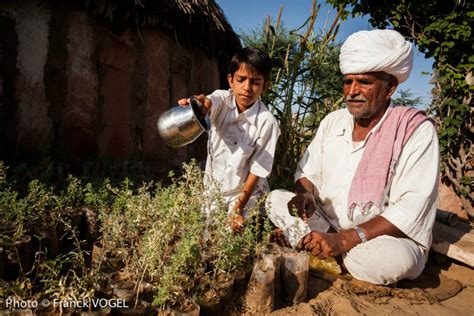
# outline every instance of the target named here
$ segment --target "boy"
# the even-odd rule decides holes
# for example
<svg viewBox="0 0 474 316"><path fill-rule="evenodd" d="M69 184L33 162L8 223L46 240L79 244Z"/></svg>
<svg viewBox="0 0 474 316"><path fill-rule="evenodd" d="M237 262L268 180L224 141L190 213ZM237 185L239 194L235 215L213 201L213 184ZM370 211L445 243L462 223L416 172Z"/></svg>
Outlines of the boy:
<svg viewBox="0 0 474 316"><path fill-rule="evenodd" d="M277 121L265 105L260 99L261 95L270 85L271 59L267 54L255 48L248 47L240 50L232 58L227 77L230 90L217 90L207 96L202 94L194 97L203 104L203 112L208 113L211 123L211 127L209 131L208 152L205 173L205 180L209 183L210 178L220 185L220 189L229 208L229 214L232 229L236 232L240 230L249 209L254 206L260 196L269 189L266 177L270 174L273 162L276 144L280 133ZM189 104L189 99L179 99L178 104L185 106Z"/></svg>

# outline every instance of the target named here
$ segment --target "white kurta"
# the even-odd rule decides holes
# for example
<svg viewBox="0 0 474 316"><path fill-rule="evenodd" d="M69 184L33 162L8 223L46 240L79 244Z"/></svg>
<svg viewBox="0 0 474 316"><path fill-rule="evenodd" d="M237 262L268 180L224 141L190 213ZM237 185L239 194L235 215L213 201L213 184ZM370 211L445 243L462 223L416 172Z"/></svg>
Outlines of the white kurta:
<svg viewBox="0 0 474 316"><path fill-rule="evenodd" d="M245 209L251 208L262 193L268 191L268 184L266 177L271 173L277 140L280 134L278 123L264 103L258 100L246 111L239 113L237 108L232 90L217 90L207 96L213 102L209 114L211 125L209 133L208 154L205 173L207 182L212 177L219 187L224 196L226 202L230 204L237 199L250 172L260 178ZM244 217L247 211L244 210Z"/></svg>
<svg viewBox="0 0 474 316"><path fill-rule="evenodd" d="M435 218L437 191L439 172L439 151L436 130L431 122L423 122L414 132L402 150L391 184L386 185L384 198L385 202L384 208L379 213L408 236L426 248L430 247L432 238L431 234ZM348 218L348 196L352 179L364 151L366 140L373 131L379 128L386 117L390 107L381 120L367 136L364 141L354 148L352 142L353 118L347 109L341 109L330 114L322 121L315 138L309 146L298 166L295 179L306 177L317 187L324 204L324 210L336 226L342 229L348 229L368 221L379 214L374 206L365 216L357 207L354 213L353 222Z"/></svg>
<svg viewBox="0 0 474 316"><path fill-rule="evenodd" d="M435 218L439 170L439 150L436 130L431 122L424 122L416 129L404 147L397 163L391 183L386 186L384 196L384 207L379 211L373 206L365 215L356 207L352 221L348 215L348 198L351 182L364 151L367 139L372 132L379 128L391 108L390 106L381 121L376 125L363 142L354 146L352 139L354 119L347 109L342 109L329 114L322 122L313 140L299 163L295 176L295 180L305 177L315 185L323 202L323 210L335 228L346 230L368 221L378 215L383 216L411 239L397 239L406 245L402 247L412 254L414 249L419 249L410 262L417 264L400 277L415 277L421 273L432 238L432 230ZM378 277L374 266L358 256L355 261L353 257L348 258L351 253L355 254L368 247L376 256L377 252L386 263L388 258L405 258L399 253L392 256L388 253L396 248L392 247L381 249L376 238L366 243L360 244L351 250L346 258L345 263L354 276L375 283L393 283L399 276L388 277L385 273L383 281ZM293 218L284 225L290 240L294 245L312 228L300 220ZM279 205L270 205L269 218L277 219L288 218L285 201L280 201ZM349 262L357 262L358 267L354 268ZM356 271L361 267L369 270L365 272ZM369 247L376 244L379 249L373 249ZM389 270L396 274L392 266ZM391 237L383 236L386 241ZM277 196L272 200L279 200Z"/></svg>

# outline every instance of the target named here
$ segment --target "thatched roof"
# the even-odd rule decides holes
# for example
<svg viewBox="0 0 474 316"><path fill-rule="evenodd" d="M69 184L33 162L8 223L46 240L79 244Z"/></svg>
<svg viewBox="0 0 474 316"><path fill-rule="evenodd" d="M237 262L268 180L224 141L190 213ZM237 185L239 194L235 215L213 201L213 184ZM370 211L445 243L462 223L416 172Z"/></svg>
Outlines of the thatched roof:
<svg viewBox="0 0 474 316"><path fill-rule="evenodd" d="M95 14L104 18L116 25L130 25L156 27L167 31L176 39L179 44L194 47L198 46L213 55L219 57L223 54L231 56L240 45L239 39L226 19L222 10L213 0L82 0L86 6Z"/></svg>

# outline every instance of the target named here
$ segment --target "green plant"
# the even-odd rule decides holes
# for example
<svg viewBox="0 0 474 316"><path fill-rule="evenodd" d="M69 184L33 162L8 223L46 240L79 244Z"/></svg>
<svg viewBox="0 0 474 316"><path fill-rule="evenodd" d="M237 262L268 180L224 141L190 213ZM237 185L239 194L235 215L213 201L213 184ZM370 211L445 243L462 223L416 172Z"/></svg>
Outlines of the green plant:
<svg viewBox="0 0 474 316"><path fill-rule="evenodd" d="M95 291L95 285L101 274L91 270L87 264L86 259L87 253L83 248L82 242L79 240L78 233L71 225L69 221L62 218L59 219L69 233L68 235L74 246L73 250L65 254L61 254L54 258L46 260L44 255L37 253L37 258L34 282L42 289L41 293L58 302L89 302L94 297ZM60 314L64 313L62 304L59 304ZM89 303L89 308L93 305Z"/></svg>
<svg viewBox="0 0 474 316"><path fill-rule="evenodd" d="M30 279L26 277L22 277L17 279L10 282L7 282L1 279L0 280L0 299L6 300L8 297L12 297L18 300L26 300L32 297L32 289L33 287Z"/></svg>
<svg viewBox="0 0 474 316"><path fill-rule="evenodd" d="M0 162L0 238L5 242L12 242L20 240L24 237L26 230L27 218L25 210L25 202L20 199L17 191L12 188L8 181L6 173L8 167L2 162ZM9 230L14 229L13 233Z"/></svg>
<svg viewBox="0 0 474 316"><path fill-rule="evenodd" d="M111 192L109 188L111 187L110 180L106 177L99 186L95 187L92 183L88 182L83 189L83 193L84 201L85 205L99 210L104 210L110 207L112 203L112 199Z"/></svg>
<svg viewBox="0 0 474 316"><path fill-rule="evenodd" d="M202 180L202 173L197 167L195 163L183 166L183 175L166 188L158 187L150 206L159 220L154 221L140 241L139 250L140 256L138 263L146 274L148 279L157 283L157 290L154 300L154 304L161 306L168 304L172 305L183 300L186 295L194 285L196 271L203 264L200 255L201 235L203 231L204 223L201 210L206 202L201 201L205 189Z"/></svg>
<svg viewBox="0 0 474 316"><path fill-rule="evenodd" d="M248 259L252 259L256 254L264 250L266 246L266 240L268 240L271 229L268 219L261 214L260 210L267 196L263 196L257 204L249 213L243 229L239 234L234 234L225 223L227 220L227 213L222 211L225 208L215 208L210 212L206 223L204 255L209 271L215 280L220 274L230 274L241 268L245 264Z"/></svg>
<svg viewBox="0 0 474 316"><path fill-rule="evenodd" d="M61 205L59 197L54 192L52 187L45 184L36 179L29 182L28 187L28 191L22 202L28 222L31 224L46 223L55 222L57 219Z"/></svg>
<svg viewBox="0 0 474 316"><path fill-rule="evenodd" d="M67 185L66 189L62 191L60 196L63 207L69 207L76 208L81 206L84 202L84 195L81 180L69 174L67 180Z"/></svg>
<svg viewBox="0 0 474 316"><path fill-rule="evenodd" d="M184 165L179 177L172 175L171 184L165 187L160 184L144 183L138 188L128 178L118 187L113 187L107 179L97 185L87 184L83 186L78 178L69 177L67 186L57 196L53 188L36 180L30 181L27 191L23 198L6 183L0 191L0 211L15 206L15 215L10 220L25 224L34 219L36 224L43 215L62 207L80 207L86 205L99 209L103 244L107 245L107 258L123 262L126 266L117 269L131 281L135 283L136 303L140 294L140 285L145 282L152 285L154 296L154 304L162 308L169 306L181 306L200 293L204 277L209 280L208 285L215 283L221 276L230 276L235 271L240 269L264 247L270 230L267 222L259 214L256 208L241 234L234 235L229 226L226 207L221 194L205 187L202 172L194 161ZM36 260L32 270L22 274L21 278L0 289L2 293L16 293L22 297L46 297L60 301L76 301L89 300L94 297L96 289L108 283L99 281L112 278L101 271L101 264L90 266L87 259L89 255L84 249L84 245L67 214L58 211L56 220L64 227L65 235L74 246L72 250L51 258L41 248L36 254ZM15 231L24 233L23 225ZM39 216L34 215L36 209Z"/></svg>
<svg viewBox="0 0 474 316"><path fill-rule="evenodd" d="M0 161L0 189L4 189L3 188L6 184L6 173L8 168L4 163L3 161Z"/></svg>
<svg viewBox="0 0 474 316"><path fill-rule="evenodd" d="M421 103L421 97L414 97L412 92L411 94L410 89L406 89L408 90L401 90L399 91L399 95L393 98L393 103L398 105L402 105L412 107L416 107L420 105Z"/></svg>
<svg viewBox="0 0 474 316"><path fill-rule="evenodd" d="M227 215L227 209L219 192L212 192L204 186L202 172L194 162L183 165L182 176L173 178L171 185L164 187L158 186L151 195L149 188L143 187L137 190L137 193L129 198L126 208L131 210L123 220L139 222L138 239L130 254L129 268L132 275L137 277L135 281L152 283L156 288L153 304L161 307L184 304L187 299L199 293L200 281L207 274L213 279L222 274L231 273L239 268L255 253L259 240L254 236L258 235L250 222L246 224L249 228L244 230L241 235L234 235L229 226Z"/></svg>

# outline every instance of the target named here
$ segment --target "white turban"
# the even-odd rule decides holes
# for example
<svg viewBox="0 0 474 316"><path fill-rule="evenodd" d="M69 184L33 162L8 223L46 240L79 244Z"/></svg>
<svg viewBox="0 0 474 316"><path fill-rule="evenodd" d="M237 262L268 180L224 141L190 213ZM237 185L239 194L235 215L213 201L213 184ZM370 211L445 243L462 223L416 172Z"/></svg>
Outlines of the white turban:
<svg viewBox="0 0 474 316"><path fill-rule="evenodd" d="M413 51L411 43L405 40L401 34L393 30L372 30L370 31L360 31L353 34L348 37L342 46L339 57L340 67L342 74L357 74L369 72L378 72L380 71L388 73L396 77L399 83L405 82L411 72L413 61Z"/></svg>

